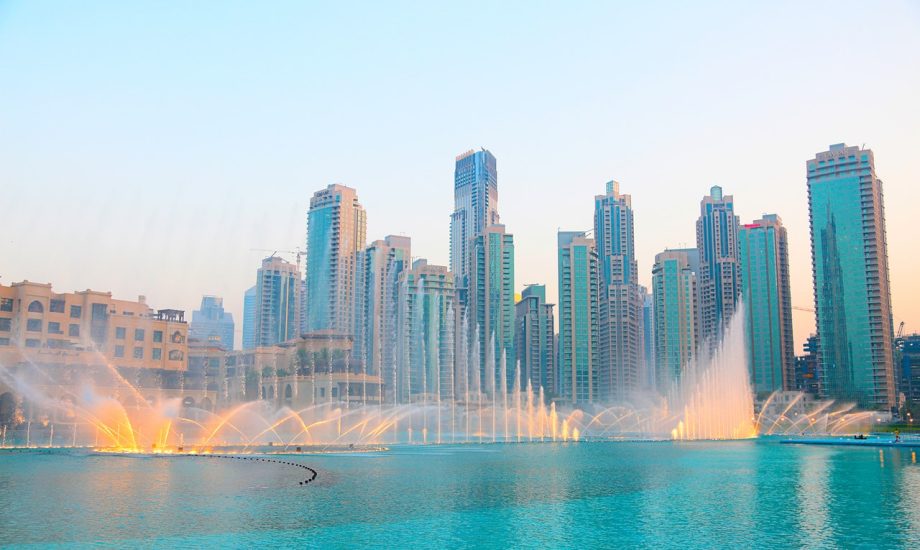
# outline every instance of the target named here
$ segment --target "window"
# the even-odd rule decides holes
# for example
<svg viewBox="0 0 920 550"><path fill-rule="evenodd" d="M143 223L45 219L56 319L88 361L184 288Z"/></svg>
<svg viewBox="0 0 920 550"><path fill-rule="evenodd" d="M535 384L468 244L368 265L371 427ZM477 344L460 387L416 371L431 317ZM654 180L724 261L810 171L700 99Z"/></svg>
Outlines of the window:
<svg viewBox="0 0 920 550"><path fill-rule="evenodd" d="M0 346L9 346L10 344L10 338L7 338L3 337L5 338L0 338Z"/></svg>
<svg viewBox="0 0 920 550"><path fill-rule="evenodd" d="M48 332L51 334L63 334L61 327L59 322L49 322L48 325Z"/></svg>
<svg viewBox="0 0 920 550"><path fill-rule="evenodd" d="M60 299L51 299L49 305L49 311L56 313L65 313L65 301Z"/></svg>
<svg viewBox="0 0 920 550"><path fill-rule="evenodd" d="M114 355L116 358L120 358L124 357L124 346L120 345L116 345L114 351Z"/></svg>
<svg viewBox="0 0 920 550"><path fill-rule="evenodd" d="M143 341L145 337L145 333L144 329L135 329L134 334L134 340L137 341Z"/></svg>
<svg viewBox="0 0 920 550"><path fill-rule="evenodd" d="M42 332L42 319L27 319L27 331L34 332Z"/></svg>
<svg viewBox="0 0 920 550"><path fill-rule="evenodd" d="M79 337L80 335L80 325L78 324L70 324L69 326L69 330L68 335L71 337Z"/></svg>
<svg viewBox="0 0 920 550"><path fill-rule="evenodd" d="M9 298L0 298L0 311L11 312L13 311L13 299Z"/></svg>
<svg viewBox="0 0 920 550"><path fill-rule="evenodd" d="M40 347L40 340L36 339L27 339L26 342L26 347L29 348L36 348Z"/></svg>
<svg viewBox="0 0 920 550"><path fill-rule="evenodd" d="M144 355L144 348L142 347L134 347L133 352L133 358L136 359L143 359Z"/></svg>
<svg viewBox="0 0 920 550"><path fill-rule="evenodd" d="M178 350L170 350L168 356L169 361L180 361L184 360L184 355L182 351Z"/></svg>
<svg viewBox="0 0 920 550"><path fill-rule="evenodd" d="M158 330L153 332L153 342L156 343L162 343L163 339L163 331Z"/></svg>
<svg viewBox="0 0 920 550"><path fill-rule="evenodd" d="M82 306L72 305L70 308L70 317L73 318L80 318L82 315Z"/></svg>
<svg viewBox="0 0 920 550"><path fill-rule="evenodd" d="M160 348L153 348L152 351L152 359L155 360L161 360L162 356L162 349Z"/></svg>
<svg viewBox="0 0 920 550"><path fill-rule="evenodd" d="M64 349L69 347L70 343L69 341L61 339L49 339L47 342L47 346L52 349Z"/></svg>
<svg viewBox="0 0 920 550"><path fill-rule="evenodd" d="M44 313L44 307L39 301L35 300L30 303L28 307L28 312L40 313Z"/></svg>
<svg viewBox="0 0 920 550"><path fill-rule="evenodd" d="M123 327L116 327L115 339L124 340L126 336L126 329Z"/></svg>
<svg viewBox="0 0 920 550"><path fill-rule="evenodd" d="M0 331L7 332L11 331L11 319L7 318L0 318Z"/></svg>

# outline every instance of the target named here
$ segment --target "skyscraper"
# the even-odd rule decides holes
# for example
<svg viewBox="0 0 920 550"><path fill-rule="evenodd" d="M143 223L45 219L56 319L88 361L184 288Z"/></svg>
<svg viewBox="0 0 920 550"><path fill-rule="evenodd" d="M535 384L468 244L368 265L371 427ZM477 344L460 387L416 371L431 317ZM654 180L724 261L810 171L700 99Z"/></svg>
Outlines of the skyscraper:
<svg viewBox="0 0 920 550"><path fill-rule="evenodd" d="M597 249L600 279L599 294L599 327L597 373L599 398L605 401L621 401L626 399L639 387L639 370L641 351L641 316L642 298L639 292L637 264L634 251L633 213L630 196L619 194L619 184L613 180L606 184L606 195L595 196L594 233Z"/></svg>
<svg viewBox="0 0 920 550"><path fill-rule="evenodd" d="M366 366L368 374L380 374L383 365L392 365L396 359L395 338L397 330L397 315L398 287L401 273L410 268L411 250L411 241L409 237L390 235L384 239L372 242L360 255L355 298L357 307L356 318L358 328L355 337L354 350Z"/></svg>
<svg viewBox="0 0 920 550"><path fill-rule="evenodd" d="M299 336L300 320L299 310L300 302L300 274L297 266L278 257L272 256L263 260L260 268L257 272L255 303L254 347L270 346L287 341Z"/></svg>
<svg viewBox="0 0 920 550"><path fill-rule="evenodd" d="M517 352L517 363L520 369L520 388L525 390L529 381L535 393L542 387L546 396L551 397L556 396L555 379L555 357L553 304L546 303L546 285L528 285L523 291L521 300L516 304L516 327L515 348Z"/></svg>
<svg viewBox="0 0 920 550"><path fill-rule="evenodd" d="M498 214L497 167L496 158L487 150L483 149L479 151L469 151L456 157L455 168L454 195L455 209L451 216L450 233L450 270L454 275L462 304L466 304L466 292L471 283L469 273L473 239L480 234L488 227L500 223Z"/></svg>
<svg viewBox="0 0 920 550"><path fill-rule="evenodd" d="M202 296L200 310L194 310L192 314L192 321L189 328L189 338L210 346L215 346L231 352L234 347L234 331L235 327L231 312L224 312L222 298L215 296Z"/></svg>
<svg viewBox="0 0 920 550"><path fill-rule="evenodd" d="M513 367L507 369L504 381L500 380L500 362L503 356L509 366L515 357L514 339L515 325L514 292L514 248L513 235L505 232L504 225L491 225L475 237L472 244L469 297L470 321L473 325L470 334L477 329L480 349L480 389L493 398L501 389L500 383L512 387Z"/></svg>
<svg viewBox="0 0 920 550"><path fill-rule="evenodd" d="M752 383L756 392L771 392L779 390L793 390L795 386L794 359L787 235L780 218L775 215L764 215L762 219L741 227L739 235L742 298L744 303L746 348Z"/></svg>
<svg viewBox="0 0 920 550"><path fill-rule="evenodd" d="M346 334L353 334L355 329L354 318L355 308L354 299L357 256L366 246L366 212L360 204L355 190L335 183L315 193L311 199L307 227L306 287L307 299L306 331L310 332L328 330Z"/></svg>
<svg viewBox="0 0 920 550"><path fill-rule="evenodd" d="M861 406L887 410L896 403L893 362L893 334L882 184L875 172L872 150L837 143L807 162L807 172L813 272L822 391L826 397L855 401Z"/></svg>
<svg viewBox="0 0 920 550"><path fill-rule="evenodd" d="M657 386L660 392L666 393L672 382L680 378L683 367L695 356L699 342L697 300L697 276L694 270L699 266L697 249L676 249L665 251L656 255L652 273L654 333Z"/></svg>
<svg viewBox="0 0 920 550"><path fill-rule="evenodd" d="M593 402L596 398L597 377L596 368L596 351L599 329L598 298L599 286L598 259L594 239L587 237L585 232L560 232L558 234L558 282L559 296L558 373L557 394L560 400L573 404Z"/></svg>
<svg viewBox="0 0 920 550"><path fill-rule="evenodd" d="M444 266L429 265L423 258L413 262L411 269L403 270L399 276L398 301L398 321L395 334L387 336L398 340L398 358L393 373L382 373L386 384L396 388L398 403L426 401L434 402L453 399L455 395L454 342L456 304L453 276ZM388 381L395 378L395 383Z"/></svg>
<svg viewBox="0 0 920 550"><path fill-rule="evenodd" d="M642 309L642 360L640 372L640 387L644 389L654 391L657 387L657 383L655 371L654 313L654 304L653 295L646 287L640 287L640 294L643 298Z"/></svg>
<svg viewBox="0 0 920 550"><path fill-rule="evenodd" d="M740 272L738 250L738 239L739 219L734 213L733 196L723 196L722 187L713 186L709 194L701 202L701 214L696 224L696 238L700 264L698 279L700 302L700 331L701 341L707 342L710 348L716 346L721 338L723 328L731 319L735 311L740 291Z"/></svg>
<svg viewBox="0 0 920 550"><path fill-rule="evenodd" d="M256 304L257 286L253 286L245 291L244 297L243 316L242 345L244 350L253 349L256 345L256 340L255 336L256 326Z"/></svg>

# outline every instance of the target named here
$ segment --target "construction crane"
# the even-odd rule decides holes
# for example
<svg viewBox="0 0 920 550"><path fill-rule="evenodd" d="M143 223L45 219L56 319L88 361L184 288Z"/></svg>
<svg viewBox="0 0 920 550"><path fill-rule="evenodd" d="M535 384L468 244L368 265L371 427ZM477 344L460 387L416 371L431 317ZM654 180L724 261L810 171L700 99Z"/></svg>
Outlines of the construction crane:
<svg viewBox="0 0 920 550"><path fill-rule="evenodd" d="M279 253L286 254L292 254L296 256L296 264L299 270L301 268L300 259L301 261L301 256L305 256L306 253L302 250L298 248L294 250L282 250L260 249L253 248L249 251L267 252L271 252L269 257L273 257Z"/></svg>
<svg viewBox="0 0 920 550"><path fill-rule="evenodd" d="M900 339L901 338L902 338L905 325L905 321L901 321L899 324L899 329L898 327L896 338Z"/></svg>
<svg viewBox="0 0 920 550"><path fill-rule="evenodd" d="M815 313L815 309L806 307L800 306L792 306L793 311L794 310Z"/></svg>

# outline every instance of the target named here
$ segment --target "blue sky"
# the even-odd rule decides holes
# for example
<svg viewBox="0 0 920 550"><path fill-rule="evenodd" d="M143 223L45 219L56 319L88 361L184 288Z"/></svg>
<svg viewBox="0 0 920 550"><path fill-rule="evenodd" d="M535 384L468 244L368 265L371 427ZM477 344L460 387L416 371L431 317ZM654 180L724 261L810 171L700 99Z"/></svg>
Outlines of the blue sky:
<svg viewBox="0 0 920 550"><path fill-rule="evenodd" d="M794 305L812 306L804 161L834 142L871 146L885 187L895 318L920 331L920 258L914 245L920 139L920 4L913 2L632 3L568 2L435 3L179 2L0 2L0 231L0 283L28 280L52 282L58 290L93 288L128 298L144 293L155 307L195 308L203 293L222 295L240 324L243 291L252 284L261 255L251 248L288 249L304 245L306 208L314 191L336 181L356 188L367 211L369 241L392 233L412 236L414 254L446 265L454 156L473 147L488 147L499 160L499 213L516 240L517 284L547 282L549 297L556 297L556 230L590 228L593 197L613 178L634 198L640 278L649 282L653 255L667 247L692 245L700 198L716 183L733 195L743 223L769 212L781 215L790 232ZM814 329L809 314L795 314L797 342Z"/></svg>

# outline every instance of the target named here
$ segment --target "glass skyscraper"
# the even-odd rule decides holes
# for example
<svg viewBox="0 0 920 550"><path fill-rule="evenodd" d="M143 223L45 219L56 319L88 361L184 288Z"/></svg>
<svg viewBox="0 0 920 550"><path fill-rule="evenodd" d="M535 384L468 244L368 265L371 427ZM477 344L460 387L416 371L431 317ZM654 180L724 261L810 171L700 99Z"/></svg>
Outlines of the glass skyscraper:
<svg viewBox="0 0 920 550"><path fill-rule="evenodd" d="M529 381L535 393L541 386L544 390L544 396L552 397L556 396L555 377L555 360L553 304L546 303L546 285L528 285L523 291L521 300L516 304L516 328L515 347L517 351L517 362L520 368L520 388L525 390Z"/></svg>
<svg viewBox="0 0 920 550"><path fill-rule="evenodd" d="M255 299L254 347L263 347L285 342L299 336L300 320L299 310L300 306L300 273L296 266L274 255L263 260L260 268L257 272L257 279Z"/></svg>
<svg viewBox="0 0 920 550"><path fill-rule="evenodd" d="M515 324L514 293L514 243L512 234L506 233L503 225L494 225L488 227L473 240L472 251L469 295L472 329L478 330L481 390L493 398L503 382L510 389L513 385L513 361L516 356L514 344ZM504 354L508 366L505 381L500 380L499 364ZM495 365L495 372L487 372L491 364Z"/></svg>
<svg viewBox="0 0 920 550"><path fill-rule="evenodd" d="M246 350L254 348L256 344L255 332L256 328L256 302L257 286L253 286L245 291L244 295L243 314L242 344L242 348Z"/></svg>
<svg viewBox="0 0 920 550"><path fill-rule="evenodd" d="M450 270L454 275L461 302L467 304L466 292L471 284L469 271L473 239L490 226L499 224L497 184L497 159L487 150L483 149L479 151L469 151L458 156L455 163L454 188L454 198L455 210L451 216L450 231Z"/></svg>
<svg viewBox="0 0 920 550"><path fill-rule="evenodd" d="M896 404L893 362L893 333L882 183L876 175L872 150L837 143L806 163L807 171L813 271L818 338L821 387L823 396L840 400L852 400L864 407L887 409Z"/></svg>
<svg viewBox="0 0 920 550"><path fill-rule="evenodd" d="M739 235L742 298L744 303L746 348L752 384L757 393L766 393L781 390L793 390L795 385L794 358L788 254L787 234L780 218L775 215L765 215L761 219L741 227Z"/></svg>
<svg viewBox="0 0 920 550"><path fill-rule="evenodd" d="M639 367L641 360L641 317L642 297L639 290L637 264L634 251L634 233L633 212L630 195L619 194L619 184L613 180L606 184L606 195L595 196L594 221L594 232L599 268L599 326L596 369L598 382L597 396L601 401L612 402L626 400L640 385Z"/></svg>
<svg viewBox="0 0 920 550"><path fill-rule="evenodd" d="M558 282L559 300L558 369L557 396L561 401L573 404L593 402L596 398L597 377L596 366L596 352L599 330L598 298L599 284L598 257L594 239L587 237L585 232L560 232L558 234Z"/></svg>
<svg viewBox="0 0 920 550"><path fill-rule="evenodd" d="M307 299L306 332L329 330L343 334L353 334L355 330L354 312L355 277L357 270L357 255L366 247L366 215L354 189L336 183L316 192L311 199L307 223L306 262L305 266Z"/></svg>
<svg viewBox="0 0 920 550"><path fill-rule="evenodd" d="M384 365L392 365L396 358L395 341L399 277L401 273L410 267L411 251L411 241L409 237L390 235L381 240L373 241L359 256L356 283L355 301L356 305L356 327L354 354L366 367L366 373L374 375L380 374Z"/></svg>
<svg viewBox="0 0 920 550"><path fill-rule="evenodd" d="M675 249L656 254L652 275L654 335L657 387L661 393L666 393L674 381L679 379L683 369L696 355L699 342L697 300L697 275L695 270L699 268L698 249Z"/></svg>
<svg viewBox="0 0 920 550"><path fill-rule="evenodd" d="M739 219L734 213L733 196L727 195L723 196L722 187L713 186L709 194L700 203L701 213L696 225L696 236L700 267L698 274L701 341L706 341L710 349L717 345L721 337L723 328L731 319L736 309L740 291L740 270L738 252L738 241Z"/></svg>

